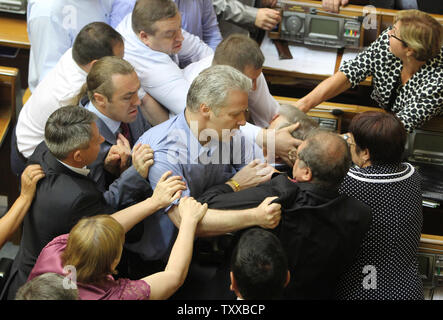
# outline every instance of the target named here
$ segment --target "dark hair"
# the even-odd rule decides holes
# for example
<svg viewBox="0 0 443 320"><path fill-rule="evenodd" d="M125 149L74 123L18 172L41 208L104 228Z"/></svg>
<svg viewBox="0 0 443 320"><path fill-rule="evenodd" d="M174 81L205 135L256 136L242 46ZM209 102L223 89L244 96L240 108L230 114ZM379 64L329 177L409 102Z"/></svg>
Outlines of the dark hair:
<svg viewBox="0 0 443 320"><path fill-rule="evenodd" d="M288 267L288 261L279 239L275 235L270 232L260 228L254 228L247 231L241 236L239 241L234 249L231 261L231 269L237 284L238 289L243 298L247 300L268 299L280 299L282 296L287 277Z"/></svg>
<svg viewBox="0 0 443 320"><path fill-rule="evenodd" d="M353 134L356 145L356 151L359 152L364 149L368 148L370 155L371 164L397 164L401 162L403 153L405 148L406 138L406 132L404 127L400 120L390 113L384 113L380 112L368 111L356 115L352 120L349 127L349 131Z"/></svg>
<svg viewBox="0 0 443 320"><path fill-rule="evenodd" d="M73 105L69 105L58 109L51 114L48 119L45 126L45 142L49 150L57 159L62 160L66 158L69 154L71 152L77 149L82 149L88 147L93 134L92 128L92 124L96 119L96 115L85 108Z"/></svg>
<svg viewBox="0 0 443 320"><path fill-rule="evenodd" d="M108 24L101 22L92 22L81 29L75 39L72 50L72 57L77 64L82 66L106 56L113 56L114 54L113 48L119 43L123 44L122 36L110 26Z"/></svg>
<svg viewBox="0 0 443 320"><path fill-rule="evenodd" d="M45 273L38 276L27 282L22 286L18 290L15 297L15 300L78 300L78 289L64 288L63 283L65 277L61 275L54 273Z"/></svg>
<svg viewBox="0 0 443 320"><path fill-rule="evenodd" d="M222 41L217 47L214 54L213 65L228 65L233 67L242 72L247 66L252 65L256 70L262 68L264 61L264 56L259 46L256 41L243 34L232 34Z"/></svg>
<svg viewBox="0 0 443 320"><path fill-rule="evenodd" d="M298 157L301 161L300 166L303 163L311 169L312 175L312 182L326 189L338 189L347 173L352 163L350 151L344 139L337 134L320 129L312 129L308 135L305 147L298 152Z"/></svg>
<svg viewBox="0 0 443 320"><path fill-rule="evenodd" d="M171 18L175 17L178 12L178 9L175 3L171 0L138 0L136 3L132 13L132 29L137 35L141 30L151 35L155 35L156 31L157 31L154 27L154 23L160 20Z"/></svg>

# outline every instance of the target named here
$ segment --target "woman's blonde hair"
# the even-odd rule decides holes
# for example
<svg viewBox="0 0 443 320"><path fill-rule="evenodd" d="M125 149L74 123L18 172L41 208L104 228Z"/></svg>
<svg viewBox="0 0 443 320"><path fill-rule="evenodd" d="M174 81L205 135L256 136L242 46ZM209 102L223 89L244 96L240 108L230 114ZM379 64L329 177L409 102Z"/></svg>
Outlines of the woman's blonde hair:
<svg viewBox="0 0 443 320"><path fill-rule="evenodd" d="M73 228L69 234L67 246L62 255L62 262L64 266L71 265L76 268L77 276L77 281L86 284L96 284L103 283L109 274L115 274L115 270L111 269L116 260L120 258L123 247L125 233L122 225L109 215L100 215L81 219Z"/></svg>
<svg viewBox="0 0 443 320"><path fill-rule="evenodd" d="M443 27L437 20L428 14L418 10L412 9L414 10L403 10L398 13L395 19L394 23L401 22L399 30L399 35L404 42L415 52L415 57L417 60L424 61L436 57L440 52L443 42Z"/></svg>

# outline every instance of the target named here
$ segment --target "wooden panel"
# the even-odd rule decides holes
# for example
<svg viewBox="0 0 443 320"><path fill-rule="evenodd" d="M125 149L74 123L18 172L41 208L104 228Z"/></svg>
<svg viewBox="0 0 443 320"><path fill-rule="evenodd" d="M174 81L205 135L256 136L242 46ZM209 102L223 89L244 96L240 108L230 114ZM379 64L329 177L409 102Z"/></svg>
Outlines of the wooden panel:
<svg viewBox="0 0 443 320"><path fill-rule="evenodd" d="M23 48L27 49L30 48L30 43L27 32L27 28L26 19L20 19L7 16L0 16L0 45L18 48Z"/></svg>

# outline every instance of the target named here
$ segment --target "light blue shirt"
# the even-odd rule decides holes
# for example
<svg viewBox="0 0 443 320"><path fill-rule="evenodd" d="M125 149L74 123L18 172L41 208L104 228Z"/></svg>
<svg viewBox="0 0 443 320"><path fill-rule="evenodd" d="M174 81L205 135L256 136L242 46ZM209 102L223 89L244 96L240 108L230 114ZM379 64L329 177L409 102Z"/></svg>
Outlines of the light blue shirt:
<svg viewBox="0 0 443 320"><path fill-rule="evenodd" d="M211 0L174 0L181 14L182 22L182 28L188 32L199 37L201 39L210 47L215 51L216 47L222 40L222 38L218 24L217 17Z"/></svg>
<svg viewBox="0 0 443 320"><path fill-rule="evenodd" d="M124 10L131 10L129 5L123 5L130 0L29 0L27 10L27 28L29 39L31 44L30 55L28 84L31 91L32 92L43 78L55 65L64 53L72 46L76 36L83 27L89 23L98 21L111 24L111 18L115 26L130 11L124 12ZM112 12L116 10L119 12Z"/></svg>
<svg viewBox="0 0 443 320"><path fill-rule="evenodd" d="M154 151L154 163L149 172L149 182L154 190L161 176L168 170L172 171L172 175L182 176L188 189L182 192L182 196L198 197L206 190L212 186L224 183L228 180L242 167L246 164L246 160L252 157L247 153L252 152L252 145L240 135L235 135L229 143L222 143L211 138L212 143L202 146L192 133L185 118L184 111L170 119L150 129L141 136L137 143L149 144ZM144 220L144 233L141 240L137 243L128 245L129 249L138 253L146 260L154 260L167 258L176 234L176 227L165 213L170 207L157 212ZM191 122L191 126L196 125ZM177 200L174 204L178 204Z"/></svg>

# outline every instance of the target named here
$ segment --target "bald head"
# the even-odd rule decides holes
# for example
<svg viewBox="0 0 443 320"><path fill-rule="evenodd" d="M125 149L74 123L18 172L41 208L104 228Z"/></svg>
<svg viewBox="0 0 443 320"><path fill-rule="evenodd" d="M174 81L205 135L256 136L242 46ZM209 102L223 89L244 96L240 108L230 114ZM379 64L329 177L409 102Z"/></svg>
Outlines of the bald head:
<svg viewBox="0 0 443 320"><path fill-rule="evenodd" d="M305 140L298 153L299 158L303 164L311 169L312 174L312 178L311 182L320 185L325 188L329 188L338 189L347 173L352 162L348 146L344 140L337 134L322 130L316 129L311 132L306 140Z"/></svg>

